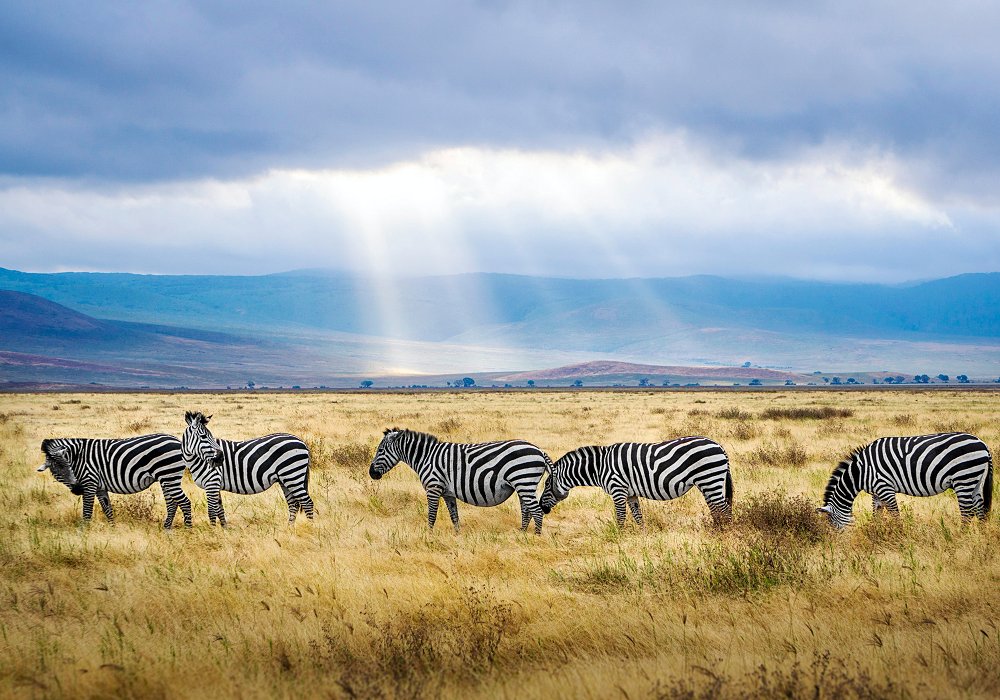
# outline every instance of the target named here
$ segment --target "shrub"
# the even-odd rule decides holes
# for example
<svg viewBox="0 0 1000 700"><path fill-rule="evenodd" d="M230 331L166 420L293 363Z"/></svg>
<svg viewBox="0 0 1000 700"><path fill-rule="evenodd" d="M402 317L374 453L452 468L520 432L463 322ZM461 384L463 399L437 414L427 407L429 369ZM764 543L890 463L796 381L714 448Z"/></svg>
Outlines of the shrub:
<svg viewBox="0 0 1000 700"><path fill-rule="evenodd" d="M801 495L789 496L782 491L758 494L750 497L746 500L737 504L734 521L737 526L777 537L791 536L815 543L820 541L828 535L829 528L822 518L815 512L816 506L810 500Z"/></svg>
<svg viewBox="0 0 1000 700"><path fill-rule="evenodd" d="M717 417L725 419L742 420L744 421L748 420L752 417L750 413L736 407L731 407L722 410L717 413Z"/></svg>
<svg viewBox="0 0 1000 700"><path fill-rule="evenodd" d="M779 420L783 419L800 420L818 420L834 418L851 418L854 414L853 409L824 406L823 407L769 408L763 411L759 416L763 419Z"/></svg>
<svg viewBox="0 0 1000 700"><path fill-rule="evenodd" d="M772 467L785 466L802 467L808 462L808 453L802 445L794 440L784 446L780 446L773 442L765 442L755 448L750 454L748 459L753 466L767 466Z"/></svg>

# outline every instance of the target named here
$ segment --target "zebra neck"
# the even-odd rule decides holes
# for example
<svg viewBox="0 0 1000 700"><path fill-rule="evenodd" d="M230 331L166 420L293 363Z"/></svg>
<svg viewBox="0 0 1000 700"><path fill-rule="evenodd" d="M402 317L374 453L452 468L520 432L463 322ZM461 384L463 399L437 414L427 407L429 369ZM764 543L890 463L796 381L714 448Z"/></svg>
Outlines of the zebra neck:
<svg viewBox="0 0 1000 700"><path fill-rule="evenodd" d="M583 486L602 486L599 473L598 465L590 462L579 463L564 470L561 476L561 480L566 487Z"/></svg>
<svg viewBox="0 0 1000 700"><path fill-rule="evenodd" d="M427 441L415 436L409 440L400 445L400 459L417 472L427 459L431 451L430 446Z"/></svg>

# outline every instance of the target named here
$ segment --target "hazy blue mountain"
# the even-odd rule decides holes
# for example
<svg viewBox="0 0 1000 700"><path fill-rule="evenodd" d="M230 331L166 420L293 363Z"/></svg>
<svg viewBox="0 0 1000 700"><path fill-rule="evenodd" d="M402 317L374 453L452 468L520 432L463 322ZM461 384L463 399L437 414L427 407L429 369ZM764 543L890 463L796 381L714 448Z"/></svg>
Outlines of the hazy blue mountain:
<svg viewBox="0 0 1000 700"><path fill-rule="evenodd" d="M667 323L701 327L721 325L782 331L893 336L916 333L952 336L994 338L1000 336L1000 273L970 274L907 286L823 283L785 279L737 280L706 276L660 279L582 280L487 274L405 278L389 281L321 270L258 276L158 276L112 273L27 274L0 268L0 288L31 293L101 318L212 328L307 328L436 341L464 335L479 328L558 321L560 330L569 331L579 323L615 326L617 332L629 332L646 325ZM592 335L594 327L576 329Z"/></svg>
<svg viewBox="0 0 1000 700"><path fill-rule="evenodd" d="M290 372L298 379L380 371L510 371L599 359L665 364L735 365L746 361L799 370L838 368L958 373L1000 374L1000 273L972 274L908 285L838 284L785 279L730 279L708 276L675 278L588 280L485 274L380 279L324 270L307 270L263 276L160 276L114 273L24 273L0 268L0 289L30 293L68 308L47 329L5 328L0 348L86 360L129 359L208 362L224 373L226 361L244 353L249 367L272 366L274 378ZM68 311L91 316L92 329Z"/></svg>

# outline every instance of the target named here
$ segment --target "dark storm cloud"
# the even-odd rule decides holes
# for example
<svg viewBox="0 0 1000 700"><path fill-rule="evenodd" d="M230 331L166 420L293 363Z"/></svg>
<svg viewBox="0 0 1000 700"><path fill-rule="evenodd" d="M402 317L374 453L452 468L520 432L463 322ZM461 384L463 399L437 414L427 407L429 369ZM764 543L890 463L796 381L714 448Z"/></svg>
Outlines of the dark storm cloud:
<svg viewBox="0 0 1000 700"><path fill-rule="evenodd" d="M803 147L833 141L848 141L921 161L914 184L945 188L960 197L996 197L987 183L996 176L1000 142L995 125L1000 107L1000 51L995 46L1000 10L986 3L831 3L805 6L797 3L504 3L42 3L6 3L0 13L0 173L144 181L245 175L276 167L344 167L401 159L428 148L466 144L533 149L599 148L631 143L650 131L682 129L742 157L781 160Z"/></svg>

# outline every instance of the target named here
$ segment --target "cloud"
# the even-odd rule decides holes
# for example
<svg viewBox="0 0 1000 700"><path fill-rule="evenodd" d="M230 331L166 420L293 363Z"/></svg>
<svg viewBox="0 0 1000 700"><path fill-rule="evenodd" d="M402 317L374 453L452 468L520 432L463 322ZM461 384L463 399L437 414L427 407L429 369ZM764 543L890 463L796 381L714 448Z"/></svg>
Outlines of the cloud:
<svg viewBox="0 0 1000 700"><path fill-rule="evenodd" d="M1000 7L972 1L946 5L899 3L645 3L553 2L299 3L155 2L141 3L6 3L0 10L0 248L5 264L40 269L65 268L256 272L318 264L382 270L396 261L427 271L508 270L588 275L783 272L806 276L900 279L996 268L1000 171L1000 50L995 39Z"/></svg>
<svg viewBox="0 0 1000 700"><path fill-rule="evenodd" d="M725 158L684 132L652 135L629 149L563 152L464 147L430 151L418 158L367 169L275 170L252 178L88 187L42 180L0 188L0 229L9 232L0 246L4 261L26 269L52 269L51 251L60 251L57 266L161 272L240 273L308 267L330 267L389 275L498 271L596 277L663 276L709 272L896 281L1000 266L990 227L1000 221L996 208L956 223L951 211L902 184L907 165L886 154L829 144L802 152L798 160L770 162ZM946 246L969 254L944 261L934 251Z"/></svg>

